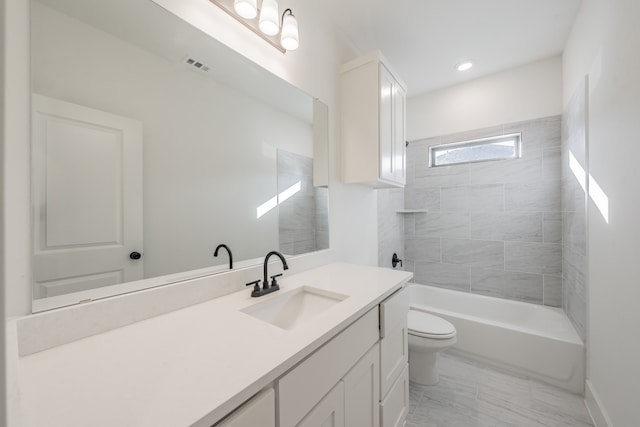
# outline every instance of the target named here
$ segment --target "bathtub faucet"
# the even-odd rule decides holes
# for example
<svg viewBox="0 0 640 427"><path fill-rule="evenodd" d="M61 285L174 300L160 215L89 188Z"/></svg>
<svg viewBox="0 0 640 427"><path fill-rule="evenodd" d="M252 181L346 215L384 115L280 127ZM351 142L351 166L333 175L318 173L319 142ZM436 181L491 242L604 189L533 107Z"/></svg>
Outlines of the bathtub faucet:
<svg viewBox="0 0 640 427"><path fill-rule="evenodd" d="M402 260L398 258L398 257L397 253L394 253L392 257L392 267L395 268L396 268L397 264L399 263L401 267L403 267Z"/></svg>

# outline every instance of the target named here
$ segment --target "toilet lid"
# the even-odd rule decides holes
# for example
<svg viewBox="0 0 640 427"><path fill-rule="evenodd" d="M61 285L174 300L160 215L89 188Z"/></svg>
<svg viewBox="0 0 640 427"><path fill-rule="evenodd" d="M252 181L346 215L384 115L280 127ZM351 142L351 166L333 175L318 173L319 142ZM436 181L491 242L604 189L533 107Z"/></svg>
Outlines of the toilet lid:
<svg viewBox="0 0 640 427"><path fill-rule="evenodd" d="M435 339L446 339L455 336L456 330L452 324L446 320L436 316L423 312L415 310L409 310L408 319L408 329L410 334Z"/></svg>

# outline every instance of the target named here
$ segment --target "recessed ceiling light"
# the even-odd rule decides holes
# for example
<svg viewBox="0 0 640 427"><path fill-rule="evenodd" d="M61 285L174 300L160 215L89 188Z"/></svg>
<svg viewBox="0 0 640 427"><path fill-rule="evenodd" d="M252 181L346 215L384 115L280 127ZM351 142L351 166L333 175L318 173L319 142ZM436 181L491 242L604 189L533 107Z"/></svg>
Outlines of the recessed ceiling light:
<svg viewBox="0 0 640 427"><path fill-rule="evenodd" d="M473 63L468 61L467 61L457 65L456 67L458 71L465 71L469 69L473 66Z"/></svg>

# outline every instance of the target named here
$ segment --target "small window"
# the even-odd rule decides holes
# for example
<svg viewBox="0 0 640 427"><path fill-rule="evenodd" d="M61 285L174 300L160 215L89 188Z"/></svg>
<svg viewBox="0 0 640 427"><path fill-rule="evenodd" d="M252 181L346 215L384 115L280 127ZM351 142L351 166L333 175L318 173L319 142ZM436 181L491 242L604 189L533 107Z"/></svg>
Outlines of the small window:
<svg viewBox="0 0 640 427"><path fill-rule="evenodd" d="M515 158L521 157L521 133L512 134L465 141L431 146L429 150L429 166L433 167L449 165Z"/></svg>

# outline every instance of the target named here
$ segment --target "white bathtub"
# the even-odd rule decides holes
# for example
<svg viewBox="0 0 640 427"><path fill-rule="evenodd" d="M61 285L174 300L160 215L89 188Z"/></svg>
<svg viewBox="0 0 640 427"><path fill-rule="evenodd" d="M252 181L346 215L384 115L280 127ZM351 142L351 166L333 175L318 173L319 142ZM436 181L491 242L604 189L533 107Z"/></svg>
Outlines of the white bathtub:
<svg viewBox="0 0 640 427"><path fill-rule="evenodd" d="M460 292L423 285L409 284L411 309L428 312L446 319L454 325L457 331L457 343L452 350L483 361L512 370L579 394L584 394L585 353L583 344L564 312L560 309Z"/></svg>

